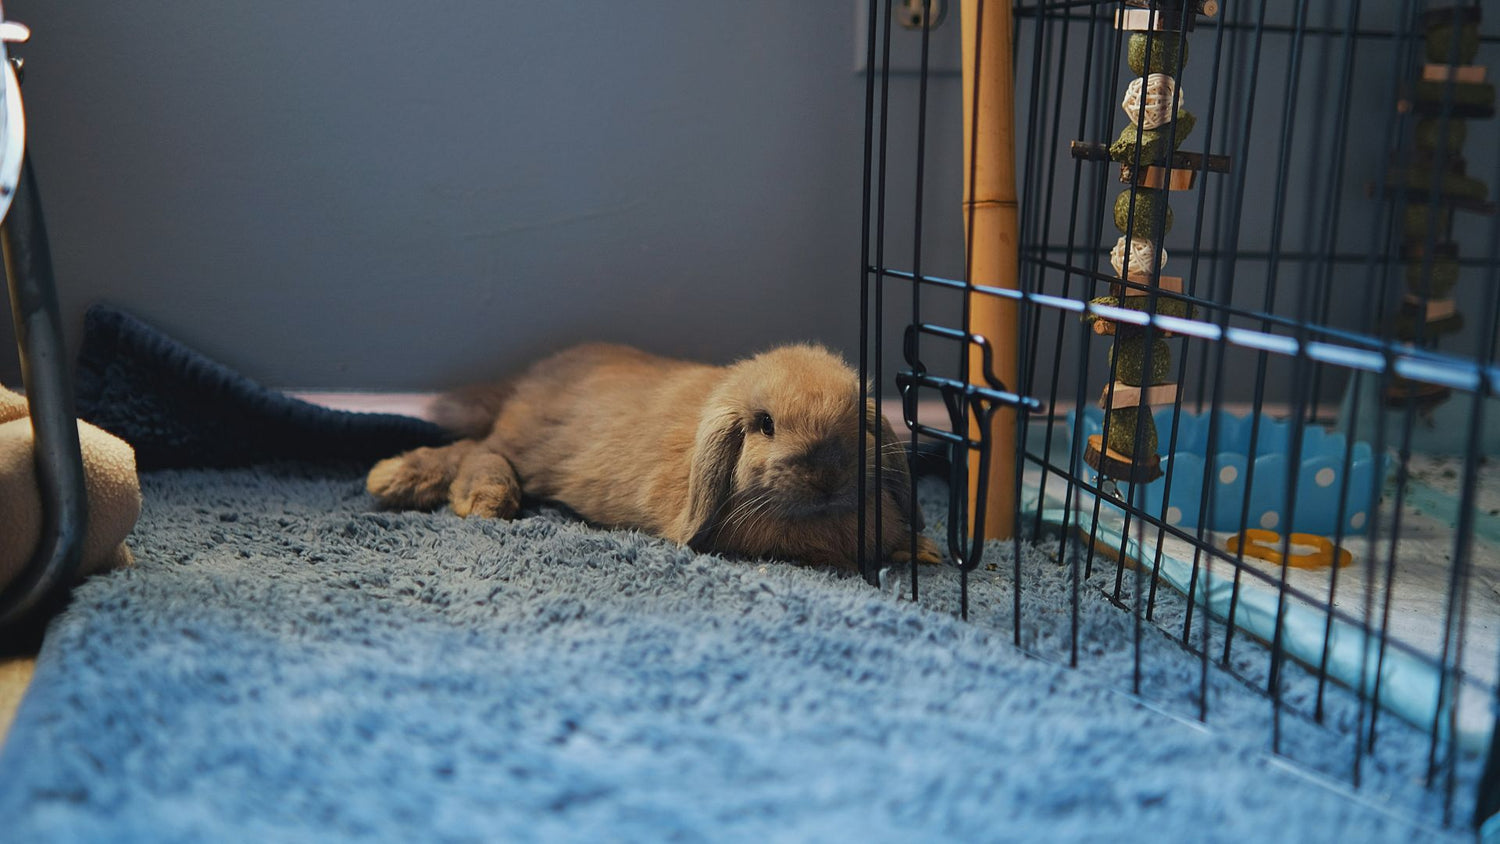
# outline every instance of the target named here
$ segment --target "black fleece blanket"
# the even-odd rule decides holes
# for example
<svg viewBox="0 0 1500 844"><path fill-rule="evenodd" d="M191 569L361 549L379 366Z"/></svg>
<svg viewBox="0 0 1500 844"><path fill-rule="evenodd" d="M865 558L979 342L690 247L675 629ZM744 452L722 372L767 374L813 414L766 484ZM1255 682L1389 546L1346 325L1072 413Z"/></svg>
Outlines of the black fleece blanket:
<svg viewBox="0 0 1500 844"><path fill-rule="evenodd" d="M439 444L451 439L443 430L426 421L398 415L336 411L297 400L262 385L214 361L125 312L99 304L88 310L76 377L78 414L84 419L124 439L135 448L139 469L245 466L279 460L333 462L373 460L416 447Z"/></svg>

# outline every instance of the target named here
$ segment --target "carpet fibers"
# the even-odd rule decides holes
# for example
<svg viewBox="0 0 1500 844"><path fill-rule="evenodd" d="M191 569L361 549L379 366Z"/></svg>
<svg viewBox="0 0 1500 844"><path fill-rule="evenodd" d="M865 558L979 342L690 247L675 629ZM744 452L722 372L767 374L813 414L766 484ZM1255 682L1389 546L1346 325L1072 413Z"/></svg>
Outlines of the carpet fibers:
<svg viewBox="0 0 1500 844"><path fill-rule="evenodd" d="M1269 702L1217 667L1209 671L1210 729L1191 723L1203 666L1167 634L1103 599L1098 572L1078 590L1080 670L1049 662L1071 647L1072 569L1029 549L1022 560L1024 648L1050 659L1036 659L1013 647L1010 545L990 549L997 568L971 577L971 621L955 618L956 570L935 568L923 582L921 607L837 573L697 555L645 535L595 529L545 507L510 523L372 510L357 472L282 464L265 468L147 472L145 513L131 542L138 566L88 581L48 634L32 686L0 757L0 812L11 840L514 841L1127 841L1409 841L1463 837L1441 823L1441 794L1423 789L1425 737L1384 719L1379 756L1364 759L1360 791L1296 771L1268 753ZM1335 775L1353 761L1354 700L1333 691L1324 727L1290 714L1283 719L1284 750ZM1253 676L1265 652L1237 644L1241 673ZM1288 704L1307 703L1309 677L1288 676ZM1127 695L1139 636L1144 700ZM923 494L940 531L941 502L929 488ZM1461 782L1455 812L1471 804ZM1166 624L1183 608L1161 605Z"/></svg>

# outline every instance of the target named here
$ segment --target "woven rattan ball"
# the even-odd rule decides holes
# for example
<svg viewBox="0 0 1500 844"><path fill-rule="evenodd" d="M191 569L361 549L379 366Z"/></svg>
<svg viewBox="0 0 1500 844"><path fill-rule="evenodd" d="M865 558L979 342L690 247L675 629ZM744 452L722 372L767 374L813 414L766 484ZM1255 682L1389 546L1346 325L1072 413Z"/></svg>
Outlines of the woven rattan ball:
<svg viewBox="0 0 1500 844"><path fill-rule="evenodd" d="M1175 103L1185 99L1173 78L1163 73L1152 73L1145 77L1133 80L1128 87L1121 104L1130 121L1148 130L1163 126L1172 121ZM1146 103L1142 114L1142 97Z"/></svg>
<svg viewBox="0 0 1500 844"><path fill-rule="evenodd" d="M1123 235L1117 241L1110 254L1110 260L1116 274L1122 277L1126 276L1125 260L1128 241L1129 257L1129 272L1148 276L1154 274L1158 268L1165 265L1168 259L1166 250L1159 248L1151 241L1137 238L1130 239Z"/></svg>

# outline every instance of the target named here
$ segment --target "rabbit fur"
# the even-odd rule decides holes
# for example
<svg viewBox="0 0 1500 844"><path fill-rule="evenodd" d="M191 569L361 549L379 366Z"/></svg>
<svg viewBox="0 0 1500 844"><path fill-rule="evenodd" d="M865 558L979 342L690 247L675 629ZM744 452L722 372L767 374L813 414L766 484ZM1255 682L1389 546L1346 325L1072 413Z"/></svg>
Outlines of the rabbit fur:
<svg viewBox="0 0 1500 844"><path fill-rule="evenodd" d="M785 345L723 367L664 358L625 346L594 344L571 348L538 362L518 378L496 386L467 388L439 399L433 409L439 423L465 438L446 446L417 449L380 462L368 473L367 488L384 507L427 510L448 504L461 516L511 518L525 495L560 502L595 524L643 530L700 551L855 568L857 559L859 455L871 462L877 442L872 429L859 449L858 411L880 426L882 479L878 491L870 471L865 497L881 508L881 534L876 542L873 507L866 517L865 553L896 562L910 561L912 491L905 450L872 402L864 402L857 376L841 358L819 345ZM918 534L917 560L938 562L937 546Z"/></svg>

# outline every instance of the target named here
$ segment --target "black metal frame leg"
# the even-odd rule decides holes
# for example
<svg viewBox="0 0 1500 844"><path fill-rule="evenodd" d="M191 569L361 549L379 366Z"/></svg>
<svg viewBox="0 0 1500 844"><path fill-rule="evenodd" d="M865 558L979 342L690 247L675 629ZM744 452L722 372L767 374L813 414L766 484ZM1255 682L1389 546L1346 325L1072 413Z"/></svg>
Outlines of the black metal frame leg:
<svg viewBox="0 0 1500 844"><path fill-rule="evenodd" d="M76 580L87 523L87 503L73 392L49 247L37 188L29 157L23 163L15 199L0 229L0 236L24 383L30 406L38 484L42 500L43 520L39 542L28 565L0 595L0 629L22 623L51 596L59 595Z"/></svg>

